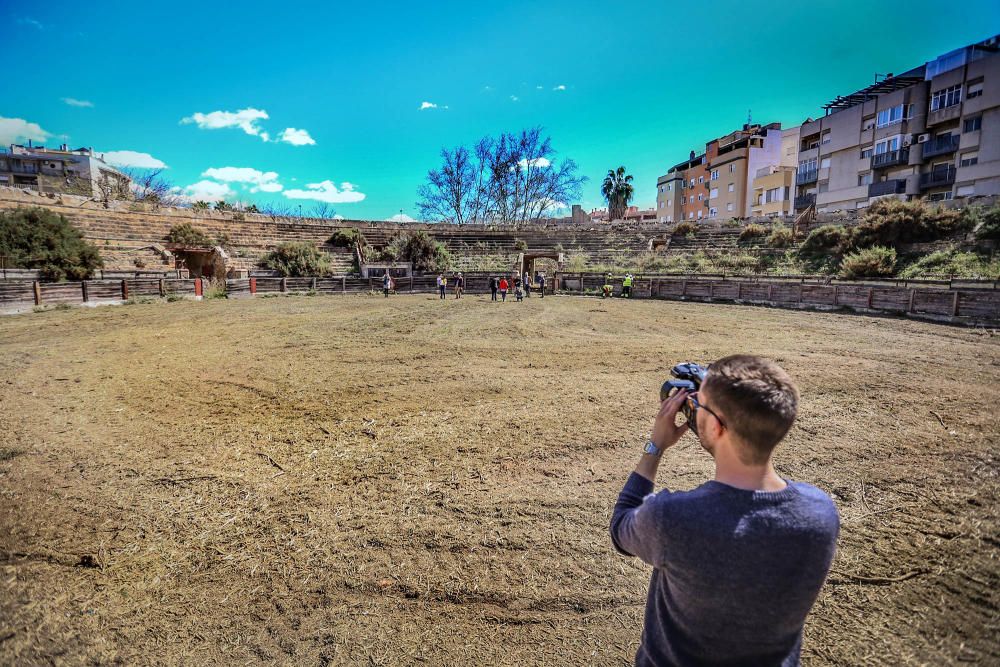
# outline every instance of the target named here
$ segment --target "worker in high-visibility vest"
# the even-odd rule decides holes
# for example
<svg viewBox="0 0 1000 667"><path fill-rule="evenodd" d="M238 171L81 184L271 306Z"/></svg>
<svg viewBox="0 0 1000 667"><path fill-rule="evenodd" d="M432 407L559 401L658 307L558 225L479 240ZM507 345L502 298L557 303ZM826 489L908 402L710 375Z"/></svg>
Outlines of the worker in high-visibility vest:
<svg viewBox="0 0 1000 667"><path fill-rule="evenodd" d="M629 298L631 294L631 290L633 281L633 276L628 272L623 279L622 288L622 297Z"/></svg>

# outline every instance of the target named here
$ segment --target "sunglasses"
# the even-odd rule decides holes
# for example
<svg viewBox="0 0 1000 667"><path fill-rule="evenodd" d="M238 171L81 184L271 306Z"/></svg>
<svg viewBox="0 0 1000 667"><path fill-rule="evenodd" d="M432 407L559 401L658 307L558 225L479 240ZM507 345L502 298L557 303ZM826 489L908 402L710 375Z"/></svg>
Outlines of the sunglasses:
<svg viewBox="0 0 1000 667"><path fill-rule="evenodd" d="M725 428L725 422L710 408L699 401L697 391L686 397L685 405L681 408L687 419L687 424L694 433L697 434L697 411L703 409L714 417Z"/></svg>

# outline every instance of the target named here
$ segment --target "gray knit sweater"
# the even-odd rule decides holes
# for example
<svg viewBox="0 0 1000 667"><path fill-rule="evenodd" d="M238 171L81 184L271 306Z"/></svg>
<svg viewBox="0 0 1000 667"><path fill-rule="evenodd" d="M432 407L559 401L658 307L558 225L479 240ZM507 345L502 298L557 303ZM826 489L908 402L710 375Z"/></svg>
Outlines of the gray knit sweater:
<svg viewBox="0 0 1000 667"><path fill-rule="evenodd" d="M619 496L611 520L611 534L614 545L621 553L637 556L654 567L650 583L641 641L636 657L636 665L798 666L804 621L826 577L834 555L839 526L837 511L829 495L810 485L793 481L781 492L744 491L712 480L689 492L662 491L652 496L653 483L633 472Z"/></svg>

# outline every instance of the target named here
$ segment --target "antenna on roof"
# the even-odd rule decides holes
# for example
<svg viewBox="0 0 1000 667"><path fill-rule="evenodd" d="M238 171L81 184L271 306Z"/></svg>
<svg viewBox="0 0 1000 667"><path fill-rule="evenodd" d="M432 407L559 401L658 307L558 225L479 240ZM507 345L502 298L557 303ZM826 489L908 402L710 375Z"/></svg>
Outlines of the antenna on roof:
<svg viewBox="0 0 1000 667"><path fill-rule="evenodd" d="M750 109L748 109L747 124L748 126L752 125L752 113Z"/></svg>

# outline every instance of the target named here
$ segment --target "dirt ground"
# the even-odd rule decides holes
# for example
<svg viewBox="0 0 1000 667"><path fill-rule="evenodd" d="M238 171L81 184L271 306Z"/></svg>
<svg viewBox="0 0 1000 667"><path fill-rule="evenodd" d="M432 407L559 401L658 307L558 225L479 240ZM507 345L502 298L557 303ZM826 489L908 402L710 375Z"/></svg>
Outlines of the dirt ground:
<svg viewBox="0 0 1000 667"><path fill-rule="evenodd" d="M648 435L659 386L673 363L746 351L773 356L799 380L803 396L800 420L777 455L780 474L815 484L835 497L843 527L832 574L806 626L803 659L807 665L884 664L999 664L998 469L1000 337L987 332L912 321L734 306L558 297L495 305L481 296L462 299L300 296L231 301L161 303L29 314L0 318L0 664L243 664L624 665L631 661L638 641L649 569L613 551L607 529L611 508ZM689 490L711 476L711 460L688 435L662 464L658 485Z"/></svg>

